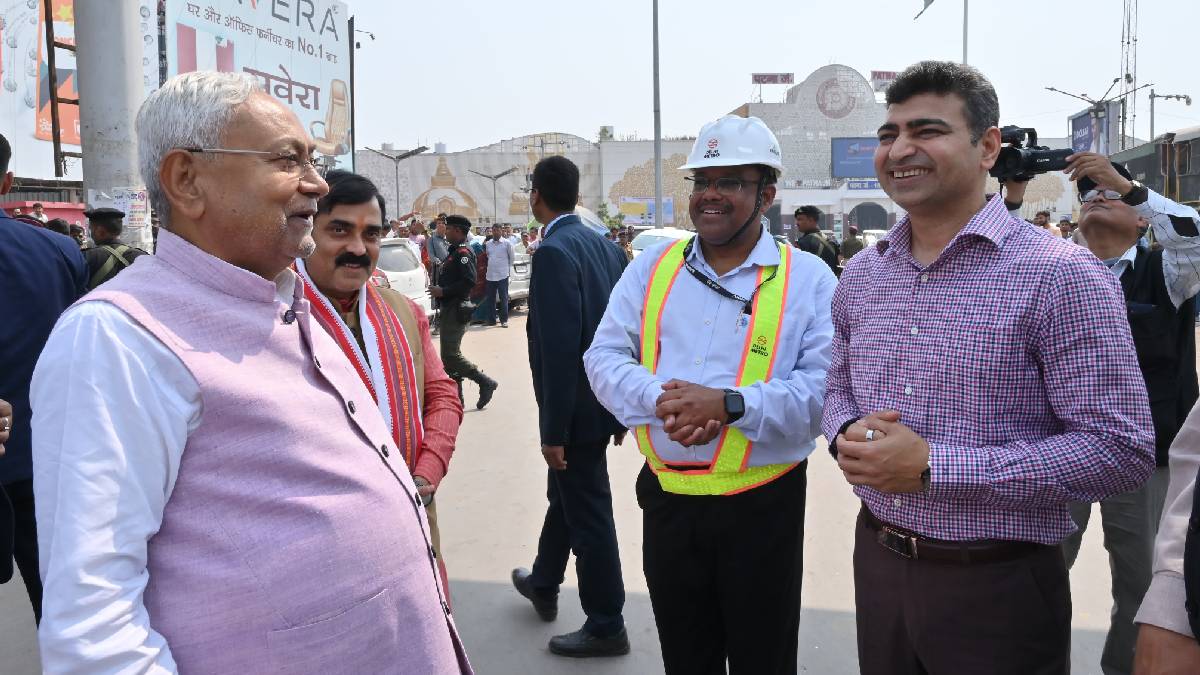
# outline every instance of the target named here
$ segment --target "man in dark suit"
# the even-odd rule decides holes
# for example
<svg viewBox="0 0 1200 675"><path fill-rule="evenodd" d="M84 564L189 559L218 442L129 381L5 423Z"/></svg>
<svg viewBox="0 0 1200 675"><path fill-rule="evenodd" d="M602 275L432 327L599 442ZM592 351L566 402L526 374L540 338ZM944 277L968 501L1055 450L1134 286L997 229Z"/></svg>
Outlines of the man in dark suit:
<svg viewBox="0 0 1200 675"><path fill-rule="evenodd" d="M0 399L11 403L11 414L0 420L0 427L11 427L11 435L5 444L5 453L0 459L0 484L11 503L12 533L9 537L0 524L0 556L14 557L26 587L36 619L40 620L42 589L39 572L32 480L30 385L35 365L52 328L61 313L86 291L87 275L83 256L76 242L69 237L13 219L0 209L0 314L5 319L0 322ZM0 135L0 194L8 193L13 176L8 170L12 150L7 140ZM0 504L0 519L4 509Z"/></svg>
<svg viewBox="0 0 1200 675"><path fill-rule="evenodd" d="M551 638L548 649L555 654L578 657L622 655L630 651L622 614L624 595L605 453L610 439L620 444L626 431L596 399L583 369L582 356L590 344L626 262L620 250L591 230L573 213L579 194L579 169L568 159L555 155L539 162L533 171L530 201L535 218L546 225L545 234L533 258L527 330L535 396L538 403L542 451L548 465L548 507L532 572L520 567L511 574L515 588L530 601L542 620L551 621L557 617L557 597L572 549L575 553L581 605L588 619L580 630Z"/></svg>

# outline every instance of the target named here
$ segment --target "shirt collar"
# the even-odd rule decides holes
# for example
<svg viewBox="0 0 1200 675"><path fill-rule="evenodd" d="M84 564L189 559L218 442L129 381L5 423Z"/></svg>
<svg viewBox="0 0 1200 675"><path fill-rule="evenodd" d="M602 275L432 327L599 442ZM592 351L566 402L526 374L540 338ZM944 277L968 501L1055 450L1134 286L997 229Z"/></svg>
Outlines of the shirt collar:
<svg viewBox="0 0 1200 675"><path fill-rule="evenodd" d="M1135 267L1138 250L1138 246L1135 244L1126 251L1111 268L1112 273L1119 278L1125 269L1132 269Z"/></svg>
<svg viewBox="0 0 1200 675"><path fill-rule="evenodd" d="M743 262L722 276L728 276L748 267L754 266L763 267L776 266L782 263L778 244L767 228L760 226L760 236L755 246ZM702 247L696 242L689 255L689 260L694 263L698 261L708 265L703 256ZM699 237L698 233L695 237Z"/></svg>
<svg viewBox="0 0 1200 675"><path fill-rule="evenodd" d="M956 244L960 239L977 238L989 241L998 247L1010 231L1015 219L1004 206L1002 196L997 193L979 210L955 236L946 247L946 251ZM908 249L911 244L911 217L906 214L891 230L888 235L875 244L881 256L893 247Z"/></svg>
<svg viewBox="0 0 1200 675"><path fill-rule="evenodd" d="M561 220L566 217L574 214L572 212L568 212L559 215L555 218L549 223L545 227L542 236L544 238L549 235L552 227Z"/></svg>

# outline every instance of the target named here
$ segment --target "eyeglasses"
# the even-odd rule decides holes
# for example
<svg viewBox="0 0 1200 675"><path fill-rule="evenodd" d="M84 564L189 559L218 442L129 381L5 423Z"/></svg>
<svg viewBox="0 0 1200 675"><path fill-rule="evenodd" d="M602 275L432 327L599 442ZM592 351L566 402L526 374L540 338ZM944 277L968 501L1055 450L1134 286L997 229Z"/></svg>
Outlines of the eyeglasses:
<svg viewBox="0 0 1200 675"><path fill-rule="evenodd" d="M1094 201L1103 196L1105 200L1112 201L1116 201L1121 200L1122 196L1119 192L1112 190L1107 190L1091 189L1080 196L1081 203L1088 203Z"/></svg>
<svg viewBox="0 0 1200 675"><path fill-rule="evenodd" d="M270 162L279 162L281 168L286 172L298 176L302 175L309 170L319 172L312 158L305 158L295 152L280 152L218 148L200 148L181 148L185 151L193 153L216 154L229 154L268 157Z"/></svg>
<svg viewBox="0 0 1200 675"><path fill-rule="evenodd" d="M727 177L718 178L714 181L704 177L696 176L689 176L684 179L693 183L692 194L699 194L705 192L710 186L715 184L716 189L719 194L726 196L732 196L741 191L744 186L750 182L739 178Z"/></svg>

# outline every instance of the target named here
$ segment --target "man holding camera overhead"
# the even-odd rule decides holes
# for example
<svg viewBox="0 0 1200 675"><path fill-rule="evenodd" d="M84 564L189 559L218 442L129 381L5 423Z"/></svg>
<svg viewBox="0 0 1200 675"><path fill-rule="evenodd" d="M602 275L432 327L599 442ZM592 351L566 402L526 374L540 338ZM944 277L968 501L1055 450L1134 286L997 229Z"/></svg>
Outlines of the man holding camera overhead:
<svg viewBox="0 0 1200 675"><path fill-rule="evenodd" d="M1149 408L1117 282L1095 257L1068 242L1046 236L1008 213L1000 196L985 198L986 177L1002 151L995 88L975 69L955 63L926 61L910 67L890 86L874 164L882 187L908 214L885 238L848 261L833 300L834 350L827 381L823 426L843 474L864 503L856 529L854 566L860 670L865 674L970 673L1068 673L1070 668L1071 589L1059 543L1075 530L1067 503L1098 500L1139 487L1154 468Z"/></svg>
<svg viewBox="0 0 1200 675"><path fill-rule="evenodd" d="M1195 337L1195 296L1200 287L1200 218L1195 209L1179 204L1134 181L1126 168L1097 153L1083 152L1072 155L1066 171L1077 184L1081 206L1080 226L1088 249L1106 264L1122 286L1129 324L1148 394L1156 444L1156 470L1141 488L1100 501L1104 543L1110 557L1114 609L1101 663L1106 675L1131 673L1137 630L1133 620L1151 582L1154 540L1163 507L1168 481L1168 450L1198 397ZM1091 502L1072 503L1070 512L1080 529L1063 543L1068 566L1074 563L1092 511ZM1141 218L1148 222L1161 249L1153 250L1139 242ZM1023 198L1025 183L1009 185L1009 206ZM1147 605L1169 602L1172 598L1150 594Z"/></svg>

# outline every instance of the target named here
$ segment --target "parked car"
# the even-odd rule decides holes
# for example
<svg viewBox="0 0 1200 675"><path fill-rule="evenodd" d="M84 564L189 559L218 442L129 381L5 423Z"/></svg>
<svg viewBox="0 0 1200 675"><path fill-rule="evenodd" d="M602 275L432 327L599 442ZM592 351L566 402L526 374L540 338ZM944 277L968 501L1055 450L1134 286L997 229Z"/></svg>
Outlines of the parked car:
<svg viewBox="0 0 1200 675"><path fill-rule="evenodd" d="M428 315L432 313L431 303L428 291L428 281L427 274L418 254L407 238L383 240L380 245L380 254L376 271L384 274L389 287L403 294L418 304Z"/></svg>
<svg viewBox="0 0 1200 675"><path fill-rule="evenodd" d="M642 232L634 238L632 244L633 254L635 258L644 250L657 244L668 241L675 241L688 238L695 234L693 231L676 228L666 227L664 228L650 229Z"/></svg>
<svg viewBox="0 0 1200 675"><path fill-rule="evenodd" d="M877 229L868 229L862 231L861 236L865 248L872 246L888 235L889 230Z"/></svg>
<svg viewBox="0 0 1200 675"><path fill-rule="evenodd" d="M510 307L515 307L525 303L528 298L532 264L532 256L521 243L514 246L515 254L509 277L509 295Z"/></svg>

